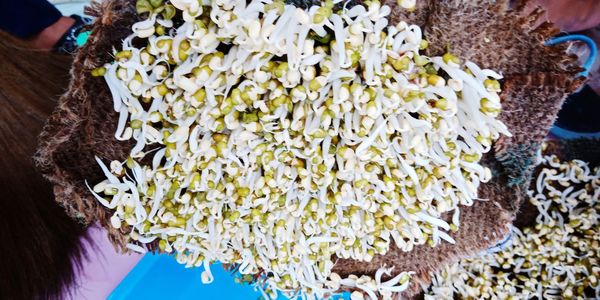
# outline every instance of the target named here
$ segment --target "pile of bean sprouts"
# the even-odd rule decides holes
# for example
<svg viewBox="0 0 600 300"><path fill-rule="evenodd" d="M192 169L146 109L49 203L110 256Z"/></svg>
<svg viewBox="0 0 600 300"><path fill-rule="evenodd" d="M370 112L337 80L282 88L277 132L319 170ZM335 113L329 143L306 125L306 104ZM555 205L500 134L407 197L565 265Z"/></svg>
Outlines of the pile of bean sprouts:
<svg viewBox="0 0 600 300"><path fill-rule="evenodd" d="M450 299L465 298L488 299L583 299L600 298L600 285L598 281L600 276L600 167L590 170L586 163L579 160L561 161L555 156L544 156L542 162L543 168L529 194L531 203L539 210L534 228L525 228L522 232L515 228L511 246L501 252L473 259L468 259L447 267L434 276L433 283L426 293L425 299Z"/></svg>
<svg viewBox="0 0 600 300"><path fill-rule="evenodd" d="M354 289L353 299L387 297L408 287L411 270L395 270L382 266L373 278L368 276L343 278L332 272L335 257L370 262L375 255L385 255L392 244L407 252L416 245L455 241L447 232L459 230L459 205L471 205L477 198L478 185L489 180L492 172L478 163L500 134L510 135L505 126L496 119L501 109L499 96L501 75L447 53L441 57L427 57L420 52L428 46L419 27L402 22L389 24L390 7L371 0L352 7L331 0L304 10L277 0L173 0L169 1L139 0L136 9L145 18L132 26L133 33L124 39L120 50L114 52L115 61L94 70L91 75L104 77L112 94L119 117L116 139L136 141L127 161L98 162L107 178L90 188L97 200L112 211L111 224L128 235L130 249L143 252L147 243L156 243L162 252L176 253L177 260L189 267L203 265L202 282L213 281L209 265L216 261L236 265L241 274L263 274L259 281L268 297L277 290L289 297L322 297L344 288ZM454 213L450 224L440 218L446 212ZM401 1L401 6L413 10L415 1Z"/></svg>

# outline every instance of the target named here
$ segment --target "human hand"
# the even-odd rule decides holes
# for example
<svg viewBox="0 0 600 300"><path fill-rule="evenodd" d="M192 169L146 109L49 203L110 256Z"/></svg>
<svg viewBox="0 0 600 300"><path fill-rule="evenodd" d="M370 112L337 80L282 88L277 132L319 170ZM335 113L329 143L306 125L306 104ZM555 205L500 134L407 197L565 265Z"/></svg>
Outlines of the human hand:
<svg viewBox="0 0 600 300"><path fill-rule="evenodd" d="M547 12L547 18L558 26L562 31L571 32L581 31L593 28L600 25L600 1L596 0L537 0L536 4L545 8Z"/></svg>

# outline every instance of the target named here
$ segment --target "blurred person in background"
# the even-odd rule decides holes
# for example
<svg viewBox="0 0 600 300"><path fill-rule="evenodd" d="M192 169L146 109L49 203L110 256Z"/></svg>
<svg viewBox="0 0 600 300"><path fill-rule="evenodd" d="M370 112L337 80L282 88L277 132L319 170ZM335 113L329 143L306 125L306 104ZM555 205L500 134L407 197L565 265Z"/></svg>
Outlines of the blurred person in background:
<svg viewBox="0 0 600 300"><path fill-rule="evenodd" d="M0 0L0 29L20 39L27 41L29 46L34 49L47 50L51 50L60 53L73 53L77 48L77 37L82 31L83 26L89 23L92 20L77 15L65 16L52 4L45 0Z"/></svg>

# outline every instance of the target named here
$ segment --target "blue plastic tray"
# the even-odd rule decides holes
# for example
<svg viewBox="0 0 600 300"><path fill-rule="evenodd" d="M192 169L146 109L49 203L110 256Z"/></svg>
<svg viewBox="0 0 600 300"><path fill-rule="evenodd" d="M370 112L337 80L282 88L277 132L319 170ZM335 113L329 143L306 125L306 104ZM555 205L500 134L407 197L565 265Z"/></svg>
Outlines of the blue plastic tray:
<svg viewBox="0 0 600 300"><path fill-rule="evenodd" d="M262 294L249 285L235 283L233 275L223 269L220 264L215 264L210 268L215 280L210 284L202 284L201 277L202 268L186 268L175 261L174 257L163 254L159 255L148 253L142 259L114 290L109 296L108 300L124 300L135 299L156 300L197 299L256 300L261 298ZM331 298L332 299L349 299L348 294ZM283 296L278 298L285 299Z"/></svg>
<svg viewBox="0 0 600 300"><path fill-rule="evenodd" d="M220 264L216 264L211 267L211 271L215 278L214 282L210 284L202 284L201 279L202 268L187 268L176 262L174 257L164 254L160 255L148 253L142 259L114 290L108 298L110 300L149 299L233 299L259 299L261 293L255 290L248 284L236 284L232 275L224 270Z"/></svg>

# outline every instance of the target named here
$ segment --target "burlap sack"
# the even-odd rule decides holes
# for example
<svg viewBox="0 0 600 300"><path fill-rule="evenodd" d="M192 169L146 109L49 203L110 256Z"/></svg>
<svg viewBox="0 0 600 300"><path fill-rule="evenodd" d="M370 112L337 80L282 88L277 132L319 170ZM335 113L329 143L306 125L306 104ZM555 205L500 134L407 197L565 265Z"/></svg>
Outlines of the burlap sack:
<svg viewBox="0 0 600 300"><path fill-rule="evenodd" d="M420 25L430 43L429 55L442 55L448 46L461 58L470 60L482 67L497 70L503 74L503 111L500 117L512 133L512 137L503 137L495 143L493 150L483 158L483 163L492 169L494 179L480 187L479 196L486 201L476 201L472 207L461 207L460 230L451 236L457 241L455 245L444 243L436 247L420 246L409 252L403 252L393 246L387 255L378 257L369 263L338 259L334 271L342 275L355 274L372 274L383 265L394 266L396 271L415 271L410 287L402 296L411 297L419 293L422 285L429 285L431 272L464 257L474 255L496 244L508 231L522 201L533 169L534 157L554 120L565 96L579 87L583 79L575 79L580 69L576 64L577 59L566 53L567 45L545 47L544 41L559 32L549 24L538 21L544 16L541 9L525 12L525 1L493 0L418 0L418 10L410 14L396 6L396 0L386 0L392 8L394 21L402 20ZM49 120L41 136L36 160L43 174L53 183L56 200L62 204L70 215L87 224L98 222L109 230L110 238L115 246L123 250L127 240L124 234L129 228L113 229L109 222L110 212L94 199L84 184L85 180L94 183L102 180L103 175L93 156L98 156L106 160L124 160L132 147L131 143L117 141L114 137L118 116L113 110L111 96L103 78L89 76L91 70L112 60L111 51L113 47L119 47L121 39L129 34L131 24L137 20L133 0L106 0L101 3L93 3L88 13L96 17L89 40L76 56L71 72L72 79L68 92L61 97L59 105ZM293 3L308 2L294 0Z"/></svg>

